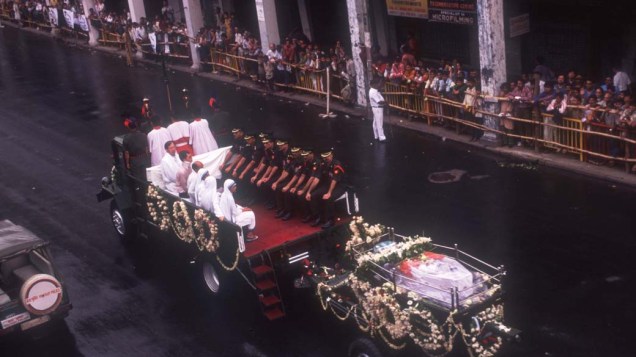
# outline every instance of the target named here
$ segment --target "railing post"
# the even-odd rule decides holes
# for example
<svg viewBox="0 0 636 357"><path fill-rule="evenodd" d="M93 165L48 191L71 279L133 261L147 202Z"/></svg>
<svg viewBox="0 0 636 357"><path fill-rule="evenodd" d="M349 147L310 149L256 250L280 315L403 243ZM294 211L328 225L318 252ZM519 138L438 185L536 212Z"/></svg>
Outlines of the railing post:
<svg viewBox="0 0 636 357"><path fill-rule="evenodd" d="M577 121L577 125L579 130L579 153L580 161L584 161L586 160L586 156L584 152L583 151L586 146L585 142L587 138L587 136L584 131L584 126L582 122L581 121Z"/></svg>
<svg viewBox="0 0 636 357"><path fill-rule="evenodd" d="M628 161L630 157L630 143L627 141L625 141L625 171L626 173L630 173L630 162ZM624 137L627 138L628 138L628 131L626 128L625 131Z"/></svg>

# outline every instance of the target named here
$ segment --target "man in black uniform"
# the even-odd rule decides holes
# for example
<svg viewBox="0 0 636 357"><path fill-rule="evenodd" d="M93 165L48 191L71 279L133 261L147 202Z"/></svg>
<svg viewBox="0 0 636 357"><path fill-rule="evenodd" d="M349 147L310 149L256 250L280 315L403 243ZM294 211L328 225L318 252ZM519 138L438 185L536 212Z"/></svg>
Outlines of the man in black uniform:
<svg viewBox="0 0 636 357"><path fill-rule="evenodd" d="M294 202L296 197L296 192L304 183L306 178L304 169L308 165L304 158L310 153L306 150L302 150L298 147L292 147L290 151L292 152L293 158L291 165L292 167L290 173L291 178L287 182L280 190L280 194L284 209L284 213L280 218L285 221L289 220L293 216L294 208Z"/></svg>
<svg viewBox="0 0 636 357"><path fill-rule="evenodd" d="M148 150L148 146L147 135L138 130L137 121L128 118L124 124L129 128L130 132L123 137L123 142L125 166L131 175L142 180L146 180L146 168L150 166L150 156Z"/></svg>
<svg viewBox="0 0 636 357"><path fill-rule="evenodd" d="M251 183L251 179L255 174L257 169L263 161L265 148L260 140L256 141L256 134L247 134L244 136L245 144L241 152L239 162L234 167L231 173L237 180L243 184L242 189L246 198L250 201L254 199L256 191L254 186ZM247 206L251 205L246 203Z"/></svg>
<svg viewBox="0 0 636 357"><path fill-rule="evenodd" d="M286 216L288 212L285 208L285 195L282 190L290 182L297 172L296 167L300 158L300 152L301 148L293 145L288 151L284 158L282 170L281 174L271 186L272 191L274 192L277 211L275 217L280 218Z"/></svg>
<svg viewBox="0 0 636 357"><path fill-rule="evenodd" d="M272 186L282 174L284 166L285 160L287 158L289 147L288 141L284 139L276 139L276 150L273 151L274 155L272 159L268 161L268 166L263 176L257 182L257 187L263 187L266 200L266 209L272 209L276 206L275 201L275 197Z"/></svg>
<svg viewBox="0 0 636 357"><path fill-rule="evenodd" d="M227 153L221 166L223 169L224 173L229 174L233 171L235 166L240 162L241 156L246 144L244 137L244 130L241 128L232 128L233 144L231 148Z"/></svg>
<svg viewBox="0 0 636 357"><path fill-rule="evenodd" d="M320 180L321 170L321 163L314 153L313 149L304 149L301 155L304 157L304 166L302 172L304 176L304 182L300 183L296 188L296 194L299 199L299 204L304 216L302 220L303 223L307 223L320 217L313 216L312 214L310 205L311 199L310 200L312 190L314 190L317 184L313 185L314 182Z"/></svg>
<svg viewBox="0 0 636 357"><path fill-rule="evenodd" d="M320 214L322 209L324 220L323 229L331 228L334 224L335 214L335 200L341 196L345 192L345 188L342 182L345 172L339 161L333 158L333 151L331 149L321 152L322 163L321 166L321 174L319 179L312 182L310 191L307 192L306 197L308 197L310 202L312 215L316 218L311 226L318 226L321 222Z"/></svg>

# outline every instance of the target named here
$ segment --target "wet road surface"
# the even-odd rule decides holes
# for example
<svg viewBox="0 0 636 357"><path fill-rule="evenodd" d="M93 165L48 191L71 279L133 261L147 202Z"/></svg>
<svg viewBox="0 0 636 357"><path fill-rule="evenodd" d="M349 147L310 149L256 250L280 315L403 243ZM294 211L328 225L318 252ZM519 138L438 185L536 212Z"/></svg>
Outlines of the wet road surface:
<svg viewBox="0 0 636 357"><path fill-rule="evenodd" d="M107 203L97 204L95 198L101 177L110 174L110 138L124 132L119 115L124 111L137 112L142 96L150 96L158 113L167 116L165 89L159 68L128 68L116 57L81 49L6 27L0 35L0 219L8 218L52 242L56 263L63 273L74 307L64 325L50 331L52 336L26 342L18 338L0 340L0 355L109 356L343 356L355 328L321 312L318 301L304 290L289 298L291 313L285 321L265 322L248 287L236 280L216 299L205 294L179 249L165 244L146 244L140 249L124 247L117 239L109 221ZM506 350L504 356L632 356L630 344L636 308L631 287L634 281L634 191L530 165L509 165L480 152L469 152L465 147L398 128L387 128L389 144L373 144L370 121L357 118L317 119L320 109L179 73L168 74L172 92L186 86L201 103L214 94L228 114L225 119L250 131L266 129L300 144L318 148L332 146L347 169L348 178L357 186L363 214L368 222L380 222L406 234L425 233L441 244L458 243L462 248L491 263L505 265L508 270L506 322L525 331L523 342ZM428 180L430 174L460 169L466 172L460 181L439 185Z"/></svg>

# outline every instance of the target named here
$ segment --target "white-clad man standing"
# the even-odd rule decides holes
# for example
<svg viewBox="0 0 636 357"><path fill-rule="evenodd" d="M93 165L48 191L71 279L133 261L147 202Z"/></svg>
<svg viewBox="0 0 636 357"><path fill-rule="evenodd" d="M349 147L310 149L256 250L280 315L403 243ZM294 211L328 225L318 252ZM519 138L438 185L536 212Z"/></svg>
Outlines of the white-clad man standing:
<svg viewBox="0 0 636 357"><path fill-rule="evenodd" d="M373 116L373 128L374 138L385 143L386 139L383 128L383 118L385 101L383 97L376 87L377 87L379 83L377 80L374 84L373 82L369 91L369 99L372 110Z"/></svg>
<svg viewBox="0 0 636 357"><path fill-rule="evenodd" d="M158 116L154 116L151 120L153 128L147 135L148 140L149 150L151 154L151 166L155 166L160 164L163 157L165 153L165 146L166 142L171 141L171 136L167 129L161 126L161 120Z"/></svg>
<svg viewBox="0 0 636 357"><path fill-rule="evenodd" d="M161 172L165 187L168 191L175 194L179 194L177 179L177 175L182 166L182 163L179 157L176 153L176 147L173 141L169 141L165 143L165 149L166 153L161 161Z"/></svg>
<svg viewBox="0 0 636 357"><path fill-rule="evenodd" d="M189 143L193 150L193 155L198 155L202 154L218 149L218 145L210 130L209 125L207 120L198 117L193 120L189 125Z"/></svg>
<svg viewBox="0 0 636 357"><path fill-rule="evenodd" d="M177 119L178 118L172 117L172 122L167 128L176 146L178 154L179 152L186 151L192 154L192 149L189 144L190 138L190 126L186 121Z"/></svg>

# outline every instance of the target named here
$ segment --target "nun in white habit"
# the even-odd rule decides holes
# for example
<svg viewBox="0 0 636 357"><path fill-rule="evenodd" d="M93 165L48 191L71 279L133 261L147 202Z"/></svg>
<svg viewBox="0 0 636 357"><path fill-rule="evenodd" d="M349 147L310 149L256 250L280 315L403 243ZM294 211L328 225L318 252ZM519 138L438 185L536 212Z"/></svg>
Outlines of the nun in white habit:
<svg viewBox="0 0 636 357"><path fill-rule="evenodd" d="M231 178L224 181L224 190L220 198L220 209L226 219L242 227L247 226L248 232L245 240L248 242L256 240L259 236L254 235L253 231L255 227L255 214L251 209L239 206L235 203L233 195L237 188L236 184Z"/></svg>
<svg viewBox="0 0 636 357"><path fill-rule="evenodd" d="M224 219L223 213L221 211L219 204L220 197L217 190L217 183L216 178L211 176L212 175L207 175L204 180L201 184L204 187L200 194L199 202L201 207L205 210L213 214L218 218L222 220Z"/></svg>

